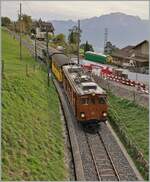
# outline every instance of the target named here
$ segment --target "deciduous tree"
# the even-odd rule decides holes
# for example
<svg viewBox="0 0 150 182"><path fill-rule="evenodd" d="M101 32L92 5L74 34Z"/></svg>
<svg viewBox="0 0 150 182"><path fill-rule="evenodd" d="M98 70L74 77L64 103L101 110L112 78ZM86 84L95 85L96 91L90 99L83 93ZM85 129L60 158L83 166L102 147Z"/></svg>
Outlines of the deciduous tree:
<svg viewBox="0 0 150 182"><path fill-rule="evenodd" d="M2 26L6 26L6 27L11 24L11 22L10 18L6 17L2 17L1 20L1 24Z"/></svg>

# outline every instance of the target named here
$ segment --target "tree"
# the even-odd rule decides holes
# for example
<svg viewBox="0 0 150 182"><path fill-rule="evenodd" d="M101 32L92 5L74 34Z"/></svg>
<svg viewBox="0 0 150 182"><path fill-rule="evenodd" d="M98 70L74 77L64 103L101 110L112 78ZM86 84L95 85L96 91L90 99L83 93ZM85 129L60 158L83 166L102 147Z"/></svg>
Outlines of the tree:
<svg viewBox="0 0 150 182"><path fill-rule="evenodd" d="M11 24L11 22L10 18L6 17L2 17L1 20L1 24L2 26L6 26L6 27Z"/></svg>
<svg viewBox="0 0 150 182"><path fill-rule="evenodd" d="M24 26L25 31L24 29L25 33L30 33L32 24L32 21L31 16L29 16L25 14L22 15L22 20L21 20L24 25Z"/></svg>
<svg viewBox="0 0 150 182"><path fill-rule="evenodd" d="M73 26L73 28L68 30L70 31L68 32L70 32L68 36L69 45L70 44L77 44L78 38L78 27L77 26ZM80 32L81 34L81 29Z"/></svg>
<svg viewBox="0 0 150 182"><path fill-rule="evenodd" d="M74 26L70 29L69 30L68 41L69 45L67 47L69 54L73 53L71 54L77 54L78 52L78 35L79 31L78 33L78 27L76 26ZM80 34L81 36L81 32L82 32L80 28Z"/></svg>
<svg viewBox="0 0 150 182"><path fill-rule="evenodd" d="M61 34L56 35L55 39L56 39L57 42L65 42L65 35L61 33Z"/></svg>
<svg viewBox="0 0 150 182"><path fill-rule="evenodd" d="M32 25L32 21L31 16L29 16L25 14L24 13L21 17L21 21L18 17L18 20L15 24L16 31L19 32L20 32L20 27L21 29L21 31L25 33L30 33L31 31Z"/></svg>
<svg viewBox="0 0 150 182"><path fill-rule="evenodd" d="M85 42L87 43L81 44L80 48L84 49L84 54L86 51L90 51L94 52L93 46L92 45L88 43L88 41Z"/></svg>
<svg viewBox="0 0 150 182"><path fill-rule="evenodd" d="M61 34L56 35L53 39L53 42L57 44L61 43L60 44L66 43L65 42L65 35L61 33Z"/></svg>
<svg viewBox="0 0 150 182"><path fill-rule="evenodd" d="M68 36L68 40L70 44L77 44L77 36L78 36L77 32L74 32L72 30Z"/></svg>

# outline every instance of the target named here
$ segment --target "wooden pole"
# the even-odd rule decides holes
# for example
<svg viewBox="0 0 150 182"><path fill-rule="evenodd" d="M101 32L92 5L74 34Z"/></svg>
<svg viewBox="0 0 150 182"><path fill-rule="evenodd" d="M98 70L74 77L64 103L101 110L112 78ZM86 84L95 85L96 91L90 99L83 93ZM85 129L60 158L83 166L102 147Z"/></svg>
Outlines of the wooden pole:
<svg viewBox="0 0 150 182"><path fill-rule="evenodd" d="M20 25L20 62L22 59L22 25L21 21L22 13L22 4L20 2L20 13L19 17Z"/></svg>
<svg viewBox="0 0 150 182"><path fill-rule="evenodd" d="M80 54L80 20L78 20L78 42L76 43L78 43L77 47L78 51L77 49L78 55L77 54L78 57L78 65L80 61L80 56L79 58Z"/></svg>
<svg viewBox="0 0 150 182"><path fill-rule="evenodd" d="M49 48L48 43L49 43L48 36L48 28L46 25L46 46L47 58L47 62L46 60L47 64L47 77L48 85L49 87L50 80L49 80L50 66L49 52Z"/></svg>
<svg viewBox="0 0 150 182"><path fill-rule="evenodd" d="M26 64L26 76L28 76L28 64Z"/></svg>
<svg viewBox="0 0 150 182"><path fill-rule="evenodd" d="M37 62L37 49L36 36L36 32L35 34L35 59Z"/></svg>
<svg viewBox="0 0 150 182"><path fill-rule="evenodd" d="M2 60L2 79L4 76L4 60Z"/></svg>

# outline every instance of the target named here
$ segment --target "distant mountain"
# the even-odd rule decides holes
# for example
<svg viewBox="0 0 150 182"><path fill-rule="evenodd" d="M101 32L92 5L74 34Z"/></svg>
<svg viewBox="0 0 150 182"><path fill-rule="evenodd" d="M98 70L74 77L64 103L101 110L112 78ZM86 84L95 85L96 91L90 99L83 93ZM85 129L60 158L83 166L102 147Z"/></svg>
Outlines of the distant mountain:
<svg viewBox="0 0 150 182"><path fill-rule="evenodd" d="M104 40L104 32L105 28L108 28L108 40L112 42L112 44L113 44L121 48L128 45L134 45L139 42L149 38L149 29L148 20L143 20L137 16L133 16L122 13L110 13L112 14L103 15L99 17L94 17L86 19L81 20L81 24L82 34L81 39L83 43L87 40L92 44L97 51L99 51L103 50ZM51 21L53 24L55 29L55 33L64 33L67 37L68 33L68 30L73 26L77 24L77 22L70 20L64 21L55 20Z"/></svg>

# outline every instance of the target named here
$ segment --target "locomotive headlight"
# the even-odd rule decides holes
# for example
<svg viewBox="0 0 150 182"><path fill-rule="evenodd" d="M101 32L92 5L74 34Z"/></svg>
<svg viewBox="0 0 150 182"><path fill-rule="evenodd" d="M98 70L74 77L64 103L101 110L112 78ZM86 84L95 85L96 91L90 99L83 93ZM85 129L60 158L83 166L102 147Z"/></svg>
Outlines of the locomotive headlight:
<svg viewBox="0 0 150 182"><path fill-rule="evenodd" d="M95 93L92 93L92 96L95 96Z"/></svg>
<svg viewBox="0 0 150 182"><path fill-rule="evenodd" d="M81 113L81 118L84 118L85 116L85 114L83 113Z"/></svg>
<svg viewBox="0 0 150 182"><path fill-rule="evenodd" d="M105 113L104 111L103 116L106 117L107 115L106 111Z"/></svg>

